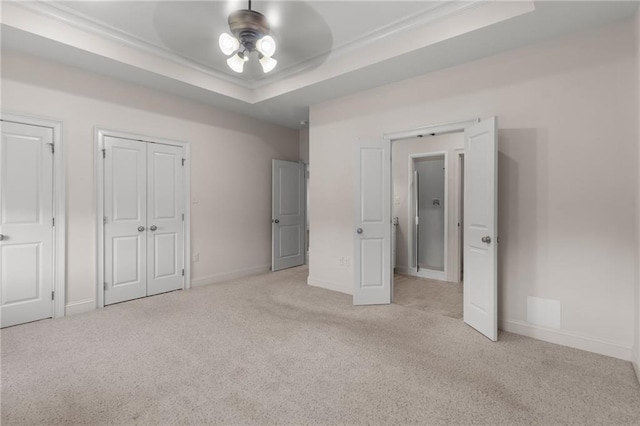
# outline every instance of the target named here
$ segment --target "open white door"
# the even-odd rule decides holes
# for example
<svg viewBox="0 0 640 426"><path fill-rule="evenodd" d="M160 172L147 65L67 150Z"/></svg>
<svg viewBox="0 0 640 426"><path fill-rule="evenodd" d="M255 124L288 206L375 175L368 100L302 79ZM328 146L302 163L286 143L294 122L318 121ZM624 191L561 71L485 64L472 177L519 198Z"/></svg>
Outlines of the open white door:
<svg viewBox="0 0 640 426"><path fill-rule="evenodd" d="M464 322L496 342L498 336L497 325L497 118L493 117L477 123L465 129L464 194L464 258L465 263L464 284Z"/></svg>
<svg viewBox="0 0 640 426"><path fill-rule="evenodd" d="M273 160L272 165L272 271L276 271L297 266L304 264L305 212L305 187L304 164L296 162L277 160Z"/></svg>
<svg viewBox="0 0 640 426"><path fill-rule="evenodd" d="M390 140L385 140L359 143L356 148L355 216L354 231L355 246L354 255L354 270L355 274L353 304L358 305L389 304L391 300L391 207L391 157Z"/></svg>

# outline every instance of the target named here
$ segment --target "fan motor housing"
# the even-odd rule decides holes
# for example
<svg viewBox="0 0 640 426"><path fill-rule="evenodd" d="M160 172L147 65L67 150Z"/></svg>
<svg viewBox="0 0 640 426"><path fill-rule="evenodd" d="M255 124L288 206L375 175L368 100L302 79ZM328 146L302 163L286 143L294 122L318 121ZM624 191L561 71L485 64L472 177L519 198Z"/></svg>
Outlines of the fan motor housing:
<svg viewBox="0 0 640 426"><path fill-rule="evenodd" d="M245 46L247 50L251 51L255 50L257 41L263 37L269 34L270 30L269 24L265 16L258 12L251 10L237 10L229 15L228 21L229 27L234 36Z"/></svg>

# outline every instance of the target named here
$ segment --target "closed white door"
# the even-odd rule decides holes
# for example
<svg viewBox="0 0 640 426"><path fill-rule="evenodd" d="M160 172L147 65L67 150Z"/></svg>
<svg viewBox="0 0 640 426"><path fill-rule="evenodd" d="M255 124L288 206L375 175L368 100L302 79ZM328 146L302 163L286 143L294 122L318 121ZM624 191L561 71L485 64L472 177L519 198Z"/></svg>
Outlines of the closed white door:
<svg viewBox="0 0 640 426"><path fill-rule="evenodd" d="M465 129L464 190L464 257L465 267L463 291L464 305L464 321L495 342L498 338L497 323L497 130L497 120L493 116Z"/></svg>
<svg viewBox="0 0 640 426"><path fill-rule="evenodd" d="M147 246L149 251L148 256L147 279L147 296L183 288L184 258L183 201L183 189L182 148L174 146L153 143L148 145L148 176L147 180L148 200L148 219Z"/></svg>
<svg viewBox="0 0 640 426"><path fill-rule="evenodd" d="M304 210L305 204L304 167L302 163L278 160L273 160L272 165L272 272L304 264L305 215Z"/></svg>
<svg viewBox="0 0 640 426"><path fill-rule="evenodd" d="M105 136L104 143L105 155L104 202L105 216L104 220L105 264L104 301L106 305L183 288L184 248L183 214L184 210L184 175L182 163L182 148L173 146Z"/></svg>
<svg viewBox="0 0 640 426"><path fill-rule="evenodd" d="M53 317L53 304L52 300L54 247L53 242L53 130L49 128L6 122L2 122L2 140L0 150L0 320L2 327Z"/></svg>
<svg viewBox="0 0 640 426"><path fill-rule="evenodd" d="M104 208L105 212L104 225L105 256L104 263L105 272L104 299L106 305L147 296L147 143L119 138L105 137L104 144L105 153L104 184Z"/></svg>
<svg viewBox="0 0 640 426"><path fill-rule="evenodd" d="M357 144L356 150L355 214L354 235L354 270L355 274L353 304L358 305L387 304L391 303L391 231L391 173L390 140L381 140Z"/></svg>

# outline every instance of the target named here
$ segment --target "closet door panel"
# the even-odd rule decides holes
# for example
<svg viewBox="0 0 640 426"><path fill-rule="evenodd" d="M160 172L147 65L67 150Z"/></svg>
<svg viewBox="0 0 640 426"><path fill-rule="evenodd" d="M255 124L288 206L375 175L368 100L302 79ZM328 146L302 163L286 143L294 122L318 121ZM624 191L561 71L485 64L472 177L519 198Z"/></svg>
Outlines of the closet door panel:
<svg viewBox="0 0 640 426"><path fill-rule="evenodd" d="M184 207L184 169L182 165L183 151L181 147L158 144L149 144L148 153L147 189L148 193L148 247L149 253L147 270L148 290L148 295L156 294L183 288L184 248L184 223L183 219Z"/></svg>

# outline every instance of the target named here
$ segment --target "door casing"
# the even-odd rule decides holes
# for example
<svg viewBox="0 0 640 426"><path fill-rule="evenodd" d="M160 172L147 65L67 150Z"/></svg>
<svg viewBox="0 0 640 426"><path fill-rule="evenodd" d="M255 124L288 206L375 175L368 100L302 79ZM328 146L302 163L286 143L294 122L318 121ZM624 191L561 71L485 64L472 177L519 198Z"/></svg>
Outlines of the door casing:
<svg viewBox="0 0 640 426"><path fill-rule="evenodd" d="M0 120L20 124L51 128L53 132L54 153L53 160L53 195L55 224L54 229L54 236L53 289L55 296L53 303L53 318L63 317L65 313L66 294L65 296L66 270L66 210L64 156L64 146L62 136L62 122L49 119L20 114L0 112Z"/></svg>
<svg viewBox="0 0 640 426"><path fill-rule="evenodd" d="M190 144L187 142L147 136L95 127L95 150L96 192L96 266L96 308L104 308L104 278L105 274L104 267L104 232L103 219L105 215L104 207L104 173L103 150L105 137L113 137L153 143L158 143L182 147L185 155L184 196L183 202L185 211L184 230L184 262L185 274L184 289L191 288L190 275L191 259L190 242Z"/></svg>

